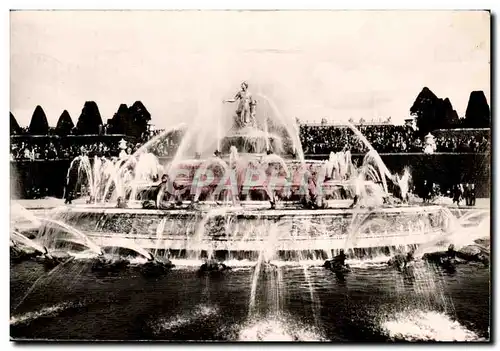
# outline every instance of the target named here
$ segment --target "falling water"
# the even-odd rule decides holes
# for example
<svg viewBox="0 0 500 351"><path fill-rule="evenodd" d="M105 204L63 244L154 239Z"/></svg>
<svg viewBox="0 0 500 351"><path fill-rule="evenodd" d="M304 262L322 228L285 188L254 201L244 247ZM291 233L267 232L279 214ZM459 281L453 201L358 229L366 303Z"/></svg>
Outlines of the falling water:
<svg viewBox="0 0 500 351"><path fill-rule="evenodd" d="M373 150L368 152L365 156L363 160L363 165L360 170L360 173L364 173L365 175L369 177L376 182L382 182L382 187L386 195L388 192L387 180L386 177L393 178L390 174L388 175L383 173L383 168L380 167L381 160L377 153ZM375 162L375 165L371 164Z"/></svg>
<svg viewBox="0 0 500 351"><path fill-rule="evenodd" d="M314 321L314 326L318 328L320 323L319 320L319 312L321 308L319 300L317 301L309 272L308 267L301 252L299 250L299 262L302 268L304 275L305 280L307 284L309 292L309 296L311 300L311 305L312 313Z"/></svg>
<svg viewBox="0 0 500 351"><path fill-rule="evenodd" d="M271 308L265 312L274 316L282 315L283 308L283 278L282 267L273 261L277 253L276 249L281 232L280 227L283 223L276 223L263 230L258 232L256 240L261 240L261 247L257 261L254 270L251 281L248 318L250 319L256 316L257 312L256 304L258 286L264 284L266 285L261 287L265 289L265 305ZM265 274L265 278L261 279L262 274Z"/></svg>
<svg viewBox="0 0 500 351"><path fill-rule="evenodd" d="M102 166L102 162L100 158L94 155L93 179L93 184L92 184L94 200L92 201L96 202L98 201L98 197L99 193L98 193L100 185L102 174L101 168Z"/></svg>
<svg viewBox="0 0 500 351"><path fill-rule="evenodd" d="M490 211L488 210L474 210L476 211L471 211L459 217L458 220L461 226L464 226L475 225L477 221L473 221L473 219L480 219L479 223L480 222L485 218L490 216ZM483 217L483 219L480 218Z"/></svg>
<svg viewBox="0 0 500 351"><path fill-rule="evenodd" d="M124 179L126 174L127 166L128 168L133 161L137 165L137 157L147 150L153 145L174 131L176 131L184 129L186 125L185 123L181 123L166 130L152 138L144 144L131 155L124 160L126 161L118 160L117 165L114 176L109 178L106 184L105 189L105 195L106 195L114 181L116 189L115 191L119 191L124 194L123 188L125 184Z"/></svg>
<svg viewBox="0 0 500 351"><path fill-rule="evenodd" d="M136 200L137 191L140 186L147 187L151 185L154 179L159 178L160 173L162 169L156 156L150 153L145 152L139 155L139 158L135 166L135 170L134 179L131 185L130 200Z"/></svg>
<svg viewBox="0 0 500 351"><path fill-rule="evenodd" d="M243 150L247 150L251 149L253 153L259 154L267 151L271 148L270 146L271 139L273 142L272 146L272 151L276 153L281 153L284 151L283 146L283 140L281 136L275 133L271 133L267 130L268 131L263 131L254 127L248 126L231 133L228 137L241 137L244 141Z"/></svg>
<svg viewBox="0 0 500 351"><path fill-rule="evenodd" d="M27 221L30 226L38 228L41 224L40 221L34 214L18 203L14 201L11 201L10 208L10 215L11 227L15 228L23 223L21 222Z"/></svg>
<svg viewBox="0 0 500 351"><path fill-rule="evenodd" d="M206 232L206 226L209 220L214 217L219 216L225 216L228 212L236 210L234 207L220 207L208 210L202 219L198 224L197 228L193 237L188 243L188 247L193 251L194 257L191 258L195 259L200 260L202 255L203 245L204 239ZM208 254L211 255L211 252Z"/></svg>
<svg viewBox="0 0 500 351"><path fill-rule="evenodd" d="M456 251L468 245L478 245L474 242L479 239L488 238L489 240L490 230L490 217L489 215L481 219L481 221L476 225L472 227L468 226L463 226L462 222L452 214L450 210L442 208L441 214L447 223L447 228L441 237L432 241L426 243L419 246L414 255L415 257L419 257L428 252L434 252L440 250L446 250L449 245L454 244Z"/></svg>
<svg viewBox="0 0 500 351"><path fill-rule="evenodd" d="M88 238L89 237L75 228L59 220L48 218L39 218L42 222L46 223L45 229L51 227L46 224L53 225L59 227L63 229L68 233L74 235L83 241L82 243L95 253L100 255L102 252L101 248ZM40 235L42 236L45 234L43 233Z"/></svg>
<svg viewBox="0 0 500 351"><path fill-rule="evenodd" d="M69 185L71 178L71 172L76 168L78 176L78 184L84 184L82 180L86 180L88 187L89 195L93 203L97 203L100 200L104 202L106 191L102 194L103 181L112 176L112 174L109 170L111 162L103 157L94 156L93 165L90 161L89 157L85 155L75 157L71 162L67 172L67 185Z"/></svg>
<svg viewBox="0 0 500 351"><path fill-rule="evenodd" d="M118 237L112 239L114 240L112 241L113 247L129 249L135 252L148 259L152 259L154 258L150 252L132 241L131 240L123 239L122 239Z"/></svg>
<svg viewBox="0 0 500 351"><path fill-rule="evenodd" d="M165 232L165 226L167 221L167 217L165 217L161 219L156 229L156 243L155 247L154 254L156 257L159 247L161 239L162 240L164 232Z"/></svg>
<svg viewBox="0 0 500 351"><path fill-rule="evenodd" d="M364 163L373 160L380 171L382 180L384 187L384 191L385 189L387 193L386 177L392 180L393 179L392 175L378 153L364 135L350 122L346 122L347 125L354 133L364 144L370 151L365 155Z"/></svg>
<svg viewBox="0 0 500 351"><path fill-rule="evenodd" d="M43 246L28 238L22 234L16 231L11 231L11 239L16 242L18 242L25 246L30 247L40 252L45 252L45 250Z"/></svg>
<svg viewBox="0 0 500 351"><path fill-rule="evenodd" d="M101 201L102 204L104 204L107 198L112 185L115 184L115 191L116 197L124 197L124 186L122 178L118 173L122 160L117 160L115 163L109 162L105 170L108 175L106 184L104 188L104 192Z"/></svg>
<svg viewBox="0 0 500 351"><path fill-rule="evenodd" d="M356 207L377 207L383 204L384 199L387 195L387 189L385 181L382 187L379 185L380 179L379 174L371 164L363 164L358 170L358 174L353 178L351 180L351 184L353 185L354 193L358 198L358 203Z"/></svg>
<svg viewBox="0 0 500 351"><path fill-rule="evenodd" d="M155 144L155 143L174 131L182 130L186 127L186 123L181 123L163 131L163 132L150 139L149 141L145 143L131 155L133 159L134 158L138 155L149 149L150 146ZM121 167L122 168L127 166L128 159Z"/></svg>
<svg viewBox="0 0 500 351"><path fill-rule="evenodd" d="M285 120L277 107L272 100L262 93L257 93L256 96L262 98L268 103L271 108L273 112L273 117L276 118L285 129L292 142L293 150L297 155L298 158L302 164L305 162L304 155L300 139L298 126L294 120L290 121Z"/></svg>
<svg viewBox="0 0 500 351"><path fill-rule="evenodd" d="M265 166L269 165L267 164L275 163L279 164L286 173L286 178L290 177L290 171L287 164L286 163L282 157L276 154L270 154L262 157L261 164Z"/></svg>
<svg viewBox="0 0 500 351"><path fill-rule="evenodd" d="M239 157L237 148L235 146L231 146L230 149L229 163L229 167L231 170L236 169L238 161L239 161Z"/></svg>
<svg viewBox="0 0 500 351"><path fill-rule="evenodd" d="M28 290L17 305L11 310L16 310L21 305L34 289L40 285L40 283L44 281L50 276L56 272L60 270L68 263L74 260L74 256L70 257L65 261L60 264L54 268L46 274L38 278Z"/></svg>
<svg viewBox="0 0 500 351"><path fill-rule="evenodd" d="M361 233L361 227L371 215L371 212L361 210L354 207L351 221L347 235L345 240L344 249L346 251L354 247L355 245L357 236Z"/></svg>
<svg viewBox="0 0 500 351"><path fill-rule="evenodd" d="M82 240L82 242L78 242L86 246L94 252L100 255L101 251L101 248L90 240L86 235L75 228L62 221L54 219L37 217L20 205L16 203L13 203L13 208L16 215L13 219L12 217L11 220L18 221L19 217L26 218L33 223L37 224L37 226L39 233L39 237L41 237L46 233L48 228L52 225L63 229L66 233L71 234ZM23 235L17 232L18 235L14 234L17 239L24 240L25 243L39 251L44 252L44 247L30 240ZM45 228L40 227L41 223L45 224ZM26 240L22 239L26 238Z"/></svg>
<svg viewBox="0 0 500 351"><path fill-rule="evenodd" d="M220 114L217 114L216 117L216 125L217 131L216 129L217 143L217 150L220 151L221 151L221 131L220 118Z"/></svg>
<svg viewBox="0 0 500 351"><path fill-rule="evenodd" d="M257 287L264 259L264 252L265 251L261 250L252 276L251 285L250 297L249 304L249 318L251 318L256 312L256 299Z"/></svg>
<svg viewBox="0 0 500 351"><path fill-rule="evenodd" d="M409 183L411 179L411 175L408 167L405 167L402 175L397 177L397 182L401 191L401 199L405 199L409 191Z"/></svg>
<svg viewBox="0 0 500 351"><path fill-rule="evenodd" d="M264 119L264 125L265 141L266 151L268 151L270 150L269 139L268 124L268 120L266 116Z"/></svg>
<svg viewBox="0 0 500 351"><path fill-rule="evenodd" d="M63 212L55 211L51 213L55 218L41 218L40 220L47 223L44 232L41 232L41 236L45 235L47 240L59 240L75 242L90 248L92 252L99 254L103 254L102 245L103 243L98 241L104 239L104 237L96 237L97 243L91 239L84 233L76 228L68 224L63 221L68 212ZM124 248L133 251L142 256L149 259L153 258L150 252L139 245L135 243L133 239L123 238L119 236L114 236L111 240L106 242L106 249ZM59 227L65 230L67 234L71 234L77 238L61 238L57 237L58 233L52 234L50 230L51 226L49 225Z"/></svg>
<svg viewBox="0 0 500 351"><path fill-rule="evenodd" d="M63 198L66 198L66 192L68 191L68 187L70 182L71 177L70 179L71 172L73 169L74 165L76 162L80 162L80 157L82 156L77 156L79 157L75 157L70 163L69 167L67 171L66 180L66 186L64 189L64 193Z"/></svg>
<svg viewBox="0 0 500 351"><path fill-rule="evenodd" d="M94 173L88 156L84 155L86 156L78 156L79 160L78 167L78 175L80 180L81 178L81 173L83 173L86 177L88 183L88 187L90 198L95 200L96 196L96 192L94 178Z"/></svg>

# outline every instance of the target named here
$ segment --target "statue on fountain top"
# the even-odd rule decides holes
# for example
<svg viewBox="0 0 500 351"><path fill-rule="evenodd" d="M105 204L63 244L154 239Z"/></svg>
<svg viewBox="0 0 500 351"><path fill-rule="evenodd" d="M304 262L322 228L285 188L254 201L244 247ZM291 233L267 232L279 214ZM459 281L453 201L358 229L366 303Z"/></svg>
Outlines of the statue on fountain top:
<svg viewBox="0 0 500 351"><path fill-rule="evenodd" d="M248 82L241 82L241 90L237 93L233 99L223 100L223 103L233 103L238 101L238 106L236 112L236 116L235 120L238 127L242 128L248 125L254 125L255 121L256 106L257 102L253 97L251 93L248 89Z"/></svg>

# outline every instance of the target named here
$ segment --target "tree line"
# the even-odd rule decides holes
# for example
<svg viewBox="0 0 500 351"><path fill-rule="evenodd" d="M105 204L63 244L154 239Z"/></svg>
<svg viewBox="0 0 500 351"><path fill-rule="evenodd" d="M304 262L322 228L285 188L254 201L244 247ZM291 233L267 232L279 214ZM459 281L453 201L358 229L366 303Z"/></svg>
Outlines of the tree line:
<svg viewBox="0 0 500 351"><path fill-rule="evenodd" d="M149 122L151 121L151 115L141 101L137 101L129 107L125 104L121 104L113 117L104 124L96 102L92 101L86 101L75 126L70 115L67 110L63 111L53 131L57 135L64 136L72 134L75 135L93 135L106 133L107 134L123 134L131 137L140 138L147 131ZM38 105L34 111L27 132L28 135L47 135L51 130L48 123L46 115L42 107ZM25 134L12 113L10 113L10 131L11 135L20 134Z"/></svg>
<svg viewBox="0 0 500 351"><path fill-rule="evenodd" d="M463 118L460 118L448 98L443 99L438 97L428 88L424 87L417 97L410 110L410 114L416 118L416 124L419 133L423 135L438 129L467 128L490 128L491 124L491 118L490 109L483 91L471 91L465 115Z"/></svg>
<svg viewBox="0 0 500 351"><path fill-rule="evenodd" d="M437 129L464 128L489 128L491 124L491 112L483 91L471 91L465 115L460 119L448 98L443 99L436 96L428 87L424 87L417 97L410 109L410 114L416 118L416 125L418 129L418 133L424 135ZM87 100L84 105L75 127L67 110L63 111L54 130L55 134L62 135L74 134L78 135L93 134L102 134L103 128L107 134L122 134L136 138L140 138L147 130L151 116L141 101L137 101L129 107L125 104L121 104L111 119L104 125L96 102ZM28 134L35 135L46 135L50 130L45 113L39 104L35 109L28 130ZM11 112L10 115L10 134L21 134L22 130Z"/></svg>

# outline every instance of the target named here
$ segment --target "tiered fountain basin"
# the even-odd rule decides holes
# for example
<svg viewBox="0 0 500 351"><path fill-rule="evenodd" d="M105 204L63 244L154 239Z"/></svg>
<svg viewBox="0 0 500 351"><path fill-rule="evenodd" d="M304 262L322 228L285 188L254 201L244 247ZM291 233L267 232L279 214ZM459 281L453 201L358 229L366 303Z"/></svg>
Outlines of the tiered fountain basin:
<svg viewBox="0 0 500 351"><path fill-rule="evenodd" d="M337 208L310 210L288 208L278 209L264 209L256 205L252 206L248 204L238 207L220 207L204 210L178 209L164 210L127 209L80 206L69 207L54 215L83 232L100 247L108 247L138 245L146 249L213 252L218 251L234 252L241 251L259 252L264 251L305 251L314 250L327 252L348 247L357 249L381 247L395 247L420 244L435 240L441 236L447 227L447 219L441 206L431 206L366 209L347 209L344 202Z"/></svg>
<svg viewBox="0 0 500 351"><path fill-rule="evenodd" d="M303 163L292 160L284 160L278 157L254 154L240 154L241 158L233 167L230 159L215 158L203 160L185 160L174 166L173 170L166 167L170 176L171 185L176 189L177 196L183 200L192 200L197 192L200 201L223 199L230 189L238 193L241 200L265 200L269 198L266 192L269 188L279 196L291 201L296 201L308 191L308 182L312 179L317 187L321 189L324 198L336 200L354 197L354 182L345 175L341 176L338 169L333 174L327 174L327 162L307 160ZM139 181L132 184L136 187L135 198L131 201L148 199L147 191L151 188L152 182ZM375 183L371 180L358 182L358 185L369 187ZM343 171L346 173L347 165Z"/></svg>

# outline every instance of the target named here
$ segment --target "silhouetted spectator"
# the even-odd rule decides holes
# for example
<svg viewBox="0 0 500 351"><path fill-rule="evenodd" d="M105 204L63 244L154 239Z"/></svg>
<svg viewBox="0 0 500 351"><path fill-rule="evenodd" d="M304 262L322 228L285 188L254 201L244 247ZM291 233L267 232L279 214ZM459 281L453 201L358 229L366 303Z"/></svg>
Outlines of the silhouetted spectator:
<svg viewBox="0 0 500 351"><path fill-rule="evenodd" d="M473 182L471 185L470 194L471 202L471 206L475 206L476 202L476 196L475 185Z"/></svg>
<svg viewBox="0 0 500 351"><path fill-rule="evenodd" d="M461 184L455 184L453 188L453 203L455 203L456 202L459 207L460 203L460 202L464 196L462 186Z"/></svg>

